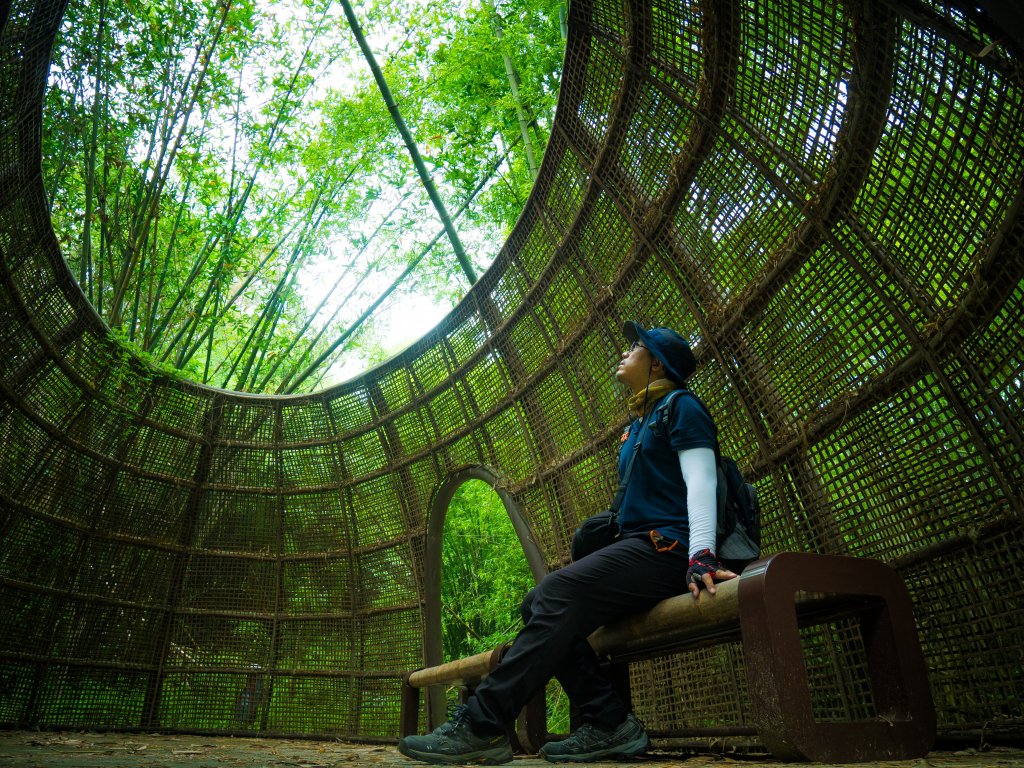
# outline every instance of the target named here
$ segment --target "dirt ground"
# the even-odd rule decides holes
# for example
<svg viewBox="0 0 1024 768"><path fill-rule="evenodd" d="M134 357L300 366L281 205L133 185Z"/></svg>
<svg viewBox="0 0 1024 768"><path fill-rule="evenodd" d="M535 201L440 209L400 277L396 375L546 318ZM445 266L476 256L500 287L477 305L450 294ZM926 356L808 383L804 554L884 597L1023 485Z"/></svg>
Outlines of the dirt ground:
<svg viewBox="0 0 1024 768"><path fill-rule="evenodd" d="M17 731L0 732L0 767L35 768L331 768L362 765L395 768L418 765L400 755L393 746L365 745L297 740L137 734L67 733ZM859 764L871 768L1024 768L1024 750L997 747L983 751L935 752L920 760ZM703 754L653 752L634 764L651 768L668 768L685 764L686 768L777 768L785 764L758 756L727 757ZM517 757L511 765L515 768L538 768L552 765L536 757ZM597 767L618 765L622 763L593 763ZM818 763L803 763L801 768L815 768Z"/></svg>

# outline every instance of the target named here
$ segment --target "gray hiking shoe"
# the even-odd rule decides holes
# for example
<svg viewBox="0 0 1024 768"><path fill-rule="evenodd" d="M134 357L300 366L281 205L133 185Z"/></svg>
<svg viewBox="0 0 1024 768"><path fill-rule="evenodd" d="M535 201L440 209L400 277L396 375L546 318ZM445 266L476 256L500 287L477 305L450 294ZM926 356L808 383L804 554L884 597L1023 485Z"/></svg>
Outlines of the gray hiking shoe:
<svg viewBox="0 0 1024 768"><path fill-rule="evenodd" d="M428 763L443 764L454 764L477 763L488 765L505 763L512 760L511 746L506 735L486 737L478 736L472 732L466 706L460 705L452 710L450 720L437 728L431 734L407 736L401 739L398 746L399 752L408 757Z"/></svg>
<svg viewBox="0 0 1024 768"><path fill-rule="evenodd" d="M541 751L542 757L551 762L590 762L602 759L628 759L642 754L649 748L649 739L642 725L632 713L617 727L607 730L602 729L591 724L583 724L568 738L564 740L545 744Z"/></svg>

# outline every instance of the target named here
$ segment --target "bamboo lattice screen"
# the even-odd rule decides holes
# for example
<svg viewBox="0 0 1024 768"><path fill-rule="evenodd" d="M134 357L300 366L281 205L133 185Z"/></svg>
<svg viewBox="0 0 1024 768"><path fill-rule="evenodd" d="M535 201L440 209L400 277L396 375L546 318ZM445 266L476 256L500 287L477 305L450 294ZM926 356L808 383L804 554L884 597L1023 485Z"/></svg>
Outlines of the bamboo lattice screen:
<svg viewBox="0 0 1024 768"><path fill-rule="evenodd" d="M63 10L60 0L0 2L0 704L0 725L236 731L391 739L397 734L399 674L423 663L423 569L430 498L451 474L478 464L494 472L518 503L550 568L564 563L570 530L609 499L624 404L610 373L623 342L617 327L627 318L675 326L692 340L701 363L693 384L715 412L728 450L748 466L764 501L766 550L795 549L875 557L897 566L912 592L944 734L996 723L1024 733L1024 579L1022 383L1024 376L1024 225L1020 213L1024 167L1024 58L988 15L940 2L788 0L766 3L573 0L559 109L539 181L494 265L444 323L400 356L344 385L304 397L258 397L204 388L155 372L113 341L69 274L49 221L40 170L40 112L50 49ZM739 646L636 666L639 713L655 729L743 723L746 704ZM862 678L838 676L833 659L857 655L856 638L842 626L806 638L820 718L840 718L869 706Z"/></svg>

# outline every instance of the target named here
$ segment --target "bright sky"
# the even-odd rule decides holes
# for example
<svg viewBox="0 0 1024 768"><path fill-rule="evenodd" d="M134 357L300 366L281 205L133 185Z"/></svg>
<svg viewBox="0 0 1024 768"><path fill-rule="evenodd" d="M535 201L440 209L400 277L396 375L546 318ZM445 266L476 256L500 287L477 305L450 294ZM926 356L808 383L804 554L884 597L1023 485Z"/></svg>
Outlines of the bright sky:
<svg viewBox="0 0 1024 768"><path fill-rule="evenodd" d="M451 311L450 307L435 304L430 298L416 294L402 297L396 305L391 305L391 311L385 311L376 316L382 341L392 354L398 353L419 339L432 329ZM351 354L346 356L337 364L332 367L322 383L324 387L343 382L353 378L374 365L359 354Z"/></svg>

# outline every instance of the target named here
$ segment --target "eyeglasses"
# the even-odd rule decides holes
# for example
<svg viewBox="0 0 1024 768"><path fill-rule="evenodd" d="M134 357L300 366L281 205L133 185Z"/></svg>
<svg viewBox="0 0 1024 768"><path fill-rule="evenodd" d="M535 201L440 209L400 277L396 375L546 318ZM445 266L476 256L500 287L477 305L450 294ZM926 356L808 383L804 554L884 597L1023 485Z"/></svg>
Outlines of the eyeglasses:
<svg viewBox="0 0 1024 768"><path fill-rule="evenodd" d="M639 341L633 341L627 351L631 353L638 348L645 349L644 345Z"/></svg>

